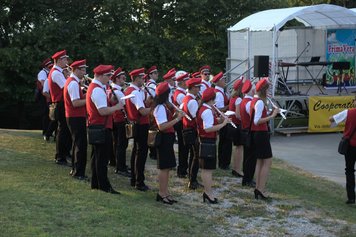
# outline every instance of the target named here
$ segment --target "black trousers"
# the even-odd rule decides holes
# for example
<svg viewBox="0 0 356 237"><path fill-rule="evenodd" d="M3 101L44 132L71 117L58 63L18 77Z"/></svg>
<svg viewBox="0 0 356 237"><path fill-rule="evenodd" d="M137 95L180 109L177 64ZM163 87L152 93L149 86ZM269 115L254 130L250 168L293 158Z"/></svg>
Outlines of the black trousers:
<svg viewBox="0 0 356 237"><path fill-rule="evenodd" d="M229 167L231 162L232 148L232 140L228 138L227 133L227 126L224 126L219 132L218 154L219 166L221 168L227 168Z"/></svg>
<svg viewBox="0 0 356 237"><path fill-rule="evenodd" d="M55 132L55 136L57 136L58 121L49 120L48 124L46 130L45 134L44 134L46 137L50 137L53 133L54 132ZM50 103L47 103L47 118L49 119L49 107Z"/></svg>
<svg viewBox="0 0 356 237"><path fill-rule="evenodd" d="M136 133L134 139L134 145L132 150L131 159L131 185L141 186L145 185L144 182L145 178L144 174L145 166L147 158L148 148L147 141L149 125L147 124L139 125L141 124L135 124L136 128Z"/></svg>
<svg viewBox="0 0 356 237"><path fill-rule="evenodd" d="M65 111L64 104L63 102L59 102L57 103L58 113L58 130L56 138L56 150L55 159L60 161L65 160L66 160L66 156L70 155L71 144L72 144L70 132L68 128L65 116Z"/></svg>
<svg viewBox="0 0 356 237"><path fill-rule="evenodd" d="M253 148L249 147L248 147L244 145L243 148L243 170L244 176L242 180L242 182L243 184L251 182L253 179L255 171L257 159L256 158L253 154Z"/></svg>
<svg viewBox="0 0 356 237"><path fill-rule="evenodd" d="M111 166L116 166L116 163L114 143L112 143L108 151L108 164ZM114 141L114 132L112 129L111 133L112 139L110 140Z"/></svg>
<svg viewBox="0 0 356 237"><path fill-rule="evenodd" d="M356 152L356 147L354 147L350 146L345 156L345 163L346 169L345 167L346 181L346 186L347 196L349 200L355 200L355 176L354 171L355 173Z"/></svg>
<svg viewBox="0 0 356 237"><path fill-rule="evenodd" d="M183 151L183 157L185 157L185 158L184 162L188 162L186 163L179 164L178 172L186 172L187 168L184 169L185 165L187 165L188 169L188 174L190 182L198 181L197 180L197 176L199 169L199 160L198 153L199 153L198 149L199 145L198 146L198 142L197 138L195 144L191 145L185 146L185 149ZM196 139L197 137L198 137L197 131L195 130L194 129ZM179 174L183 174L185 173L181 173Z"/></svg>
<svg viewBox="0 0 356 237"><path fill-rule="evenodd" d="M180 121L174 125L174 128L176 132L178 141L178 163L177 174L180 175L185 175L187 174L188 162L188 147L185 146L183 140L183 133L182 135L183 127L183 123L184 122Z"/></svg>
<svg viewBox="0 0 356 237"><path fill-rule="evenodd" d="M86 118L84 117L68 117L70 118L66 118L68 127L70 131L72 139L72 168L74 171L74 176L85 176L85 172L87 160L87 139L86 122Z"/></svg>
<svg viewBox="0 0 356 237"><path fill-rule="evenodd" d="M189 180L190 182L194 182L197 181L197 177L199 169L199 145L197 140L196 143L188 148L189 150L189 159L188 163L189 167Z"/></svg>
<svg viewBox="0 0 356 237"><path fill-rule="evenodd" d="M94 189L99 189L104 191L108 191L111 189L111 185L108 178L107 173L108 167L107 169L108 161L108 153L110 145L112 148L112 135L110 130L106 130L105 137L105 142L104 144L92 145L91 164L92 177L91 180L91 188Z"/></svg>
<svg viewBox="0 0 356 237"><path fill-rule="evenodd" d="M122 122L118 123L114 123L113 131L114 155L115 153L116 163L116 170L121 171L125 171L127 170L126 159L126 152L128 145L128 140L126 137L126 133L125 126L126 122Z"/></svg>
<svg viewBox="0 0 356 237"><path fill-rule="evenodd" d="M155 148L149 147L149 156L154 159L158 158L157 157L157 150Z"/></svg>
<svg viewBox="0 0 356 237"><path fill-rule="evenodd" d="M40 96L39 94L39 101L38 101L41 113L42 125L42 135L46 135L46 133L50 119L49 121L49 109L48 104L46 100L46 97L41 94Z"/></svg>

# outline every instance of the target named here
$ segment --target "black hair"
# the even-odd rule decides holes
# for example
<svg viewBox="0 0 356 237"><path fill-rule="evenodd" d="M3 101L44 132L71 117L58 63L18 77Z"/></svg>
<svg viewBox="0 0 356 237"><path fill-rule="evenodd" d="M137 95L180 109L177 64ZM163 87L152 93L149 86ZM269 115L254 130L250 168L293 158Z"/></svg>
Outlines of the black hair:
<svg viewBox="0 0 356 237"><path fill-rule="evenodd" d="M169 97L170 91L170 89L167 90L167 91L162 94L158 95L156 95L156 97L154 99L155 105L163 104L167 102Z"/></svg>

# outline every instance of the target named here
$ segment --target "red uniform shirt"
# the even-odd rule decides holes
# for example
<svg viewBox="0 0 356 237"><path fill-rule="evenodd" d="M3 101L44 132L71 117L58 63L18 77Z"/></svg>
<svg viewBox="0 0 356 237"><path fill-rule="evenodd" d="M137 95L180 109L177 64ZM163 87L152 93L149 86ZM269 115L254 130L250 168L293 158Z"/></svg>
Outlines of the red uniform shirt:
<svg viewBox="0 0 356 237"><path fill-rule="evenodd" d="M255 119L253 117L252 122L251 131L268 131L268 127L267 122L257 125L256 126L253 120ZM251 102L250 109L250 116L252 116L252 111L255 111L255 105L257 102L258 101L262 99L258 98L253 98ZM267 111L265 106L264 106L261 119L267 117ZM254 115L255 117L255 112Z"/></svg>
<svg viewBox="0 0 356 237"><path fill-rule="evenodd" d="M104 92L104 89L99 85L93 82L89 85L86 96L86 107L88 114L88 125L105 125L106 128L112 129L112 115L105 116L101 116L98 111L98 110L93 102L91 98L92 93L95 88L99 88L103 90ZM107 102L109 106L109 102L106 96Z"/></svg>
<svg viewBox="0 0 356 237"><path fill-rule="evenodd" d="M132 103L130 99L127 99L126 102L126 109L128 118L130 121L134 121L137 122L142 125L143 124L149 124L149 117L148 115L144 116L142 116L140 112L137 110L136 106ZM135 90L137 89L132 86L129 86L125 91L125 95L129 95L130 94Z"/></svg>
<svg viewBox="0 0 356 237"><path fill-rule="evenodd" d="M249 129L251 120L249 113L247 113L246 108L246 104L252 100L252 98L246 97L245 96L242 100L242 102L240 104L240 113L241 119L242 129Z"/></svg>
<svg viewBox="0 0 356 237"><path fill-rule="evenodd" d="M73 81L78 84L79 96L81 97L78 99L84 99L84 96L81 89L79 84L74 77L69 77L66 81L64 88L63 95L64 95L65 115L67 117L86 117L86 106L74 107L70 96L68 92L68 85Z"/></svg>
<svg viewBox="0 0 356 237"><path fill-rule="evenodd" d="M56 83L52 81L52 74L54 70L60 71L57 68L53 67L50 71L48 75L48 82L50 90L51 100L54 104L55 103L63 101L63 89L60 88Z"/></svg>
<svg viewBox="0 0 356 237"><path fill-rule="evenodd" d="M199 110L198 112L197 121L198 131L199 137L204 138L216 138L217 136L217 132L205 132L203 124L204 122L202 118L202 113L206 110L211 110L211 109L204 105L202 105ZM217 120L215 115L213 111L212 112L214 117L214 121L213 125L215 125L217 124Z"/></svg>
<svg viewBox="0 0 356 237"><path fill-rule="evenodd" d="M239 97L237 95L236 97L232 97L229 102L229 110L235 112L236 110L236 104L235 106L236 101ZM241 124L241 120L239 119L234 115L230 116L230 117L233 123L238 124L238 125Z"/></svg>
<svg viewBox="0 0 356 237"><path fill-rule="evenodd" d="M191 121L189 120L185 117L184 116L182 120L183 122L183 127L184 129L193 128L195 129L197 126L196 122L196 118L192 118L194 117L190 114L188 107L188 104L190 100L196 100L190 95L186 95L183 100L183 108L182 110L192 119Z"/></svg>
<svg viewBox="0 0 356 237"><path fill-rule="evenodd" d="M177 88L174 93L173 95L173 99L172 100L175 105L179 107L180 105L177 101L177 97L181 94L186 95L186 92L181 90Z"/></svg>
<svg viewBox="0 0 356 237"><path fill-rule="evenodd" d="M168 106L164 105L162 106L164 107L167 118L167 122L169 122L173 120L173 117L171 111L166 107ZM175 133L173 125L172 127L170 127L166 129L161 131L161 132L166 133ZM158 127L157 125L157 121L155 117L155 121L154 119L156 127Z"/></svg>
<svg viewBox="0 0 356 237"><path fill-rule="evenodd" d="M356 110L355 108L347 111L347 116L345 124L344 136L349 138L350 140L350 145L354 147L356 147L356 133L355 128L356 130ZM349 136L351 136L353 131L354 131L354 133L352 137Z"/></svg>

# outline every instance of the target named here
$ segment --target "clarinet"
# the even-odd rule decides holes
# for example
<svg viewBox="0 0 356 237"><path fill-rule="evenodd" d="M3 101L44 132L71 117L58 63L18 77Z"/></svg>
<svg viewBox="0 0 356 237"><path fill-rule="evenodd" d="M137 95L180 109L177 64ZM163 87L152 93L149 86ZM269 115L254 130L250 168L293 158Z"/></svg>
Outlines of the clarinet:
<svg viewBox="0 0 356 237"><path fill-rule="evenodd" d="M227 119L229 118L214 105L211 106L224 118ZM228 122L235 128L237 128L237 126L231 121Z"/></svg>

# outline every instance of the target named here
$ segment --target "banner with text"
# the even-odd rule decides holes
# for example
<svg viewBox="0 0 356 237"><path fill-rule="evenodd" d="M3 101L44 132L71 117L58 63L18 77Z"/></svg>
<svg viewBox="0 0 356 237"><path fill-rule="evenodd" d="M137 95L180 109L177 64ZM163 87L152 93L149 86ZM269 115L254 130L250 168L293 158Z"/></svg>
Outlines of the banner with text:
<svg viewBox="0 0 356 237"><path fill-rule="evenodd" d="M333 69L333 64L327 65L326 76L326 80L325 82L326 88L335 88L339 86L352 87L356 87L355 76L355 55L354 53L355 49L356 29L327 29L326 55L326 62L350 62L349 68L345 68L341 71L337 69ZM342 74L339 73L342 72Z"/></svg>
<svg viewBox="0 0 356 237"><path fill-rule="evenodd" d="M343 131L345 124L341 123L337 126L333 128L330 127L329 117L338 113L346 109L353 108L353 102L354 96L334 96L336 97L328 96L309 96L309 119L308 132L332 132Z"/></svg>

